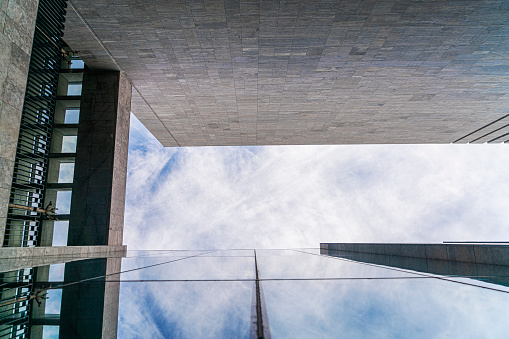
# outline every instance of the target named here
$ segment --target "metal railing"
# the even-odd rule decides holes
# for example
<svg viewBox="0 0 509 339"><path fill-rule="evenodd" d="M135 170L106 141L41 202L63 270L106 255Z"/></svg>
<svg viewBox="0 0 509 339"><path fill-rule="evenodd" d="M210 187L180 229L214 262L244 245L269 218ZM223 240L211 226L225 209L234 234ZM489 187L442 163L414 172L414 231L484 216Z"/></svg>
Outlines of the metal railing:
<svg viewBox="0 0 509 339"><path fill-rule="evenodd" d="M4 273L0 273L0 338L28 338L29 330L29 316L31 309L30 296L33 291L33 276L34 268L29 269L23 269Z"/></svg>
<svg viewBox="0 0 509 339"><path fill-rule="evenodd" d="M3 247L30 247L38 244L43 216L37 209L44 209L44 199L48 168L53 119L55 108L60 66L62 58L62 38L67 4L65 0L40 0L38 10L24 102L19 133L4 240ZM30 296L33 292L34 268L5 273L0 273L0 338L30 338L31 301ZM30 207L33 209L17 208L14 206Z"/></svg>
<svg viewBox="0 0 509 339"><path fill-rule="evenodd" d="M48 158L56 99L60 65L62 58L62 41L66 3L66 0L40 0L39 4L29 69L24 103L20 126L10 197L10 205L18 205L43 209L48 167ZM42 218L41 213L10 207L8 213L3 247L28 247L37 245L40 232L40 226Z"/></svg>

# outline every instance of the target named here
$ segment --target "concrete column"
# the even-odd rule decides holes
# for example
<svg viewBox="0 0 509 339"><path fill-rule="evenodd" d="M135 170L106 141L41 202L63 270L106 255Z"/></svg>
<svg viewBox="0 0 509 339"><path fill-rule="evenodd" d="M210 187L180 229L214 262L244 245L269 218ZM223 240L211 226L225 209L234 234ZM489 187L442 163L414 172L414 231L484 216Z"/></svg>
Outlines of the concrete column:
<svg viewBox="0 0 509 339"><path fill-rule="evenodd" d="M0 5L0 248L3 243L13 170L20 123L24 99L36 20L38 4L38 0L17 1L13 0L1 0Z"/></svg>
<svg viewBox="0 0 509 339"><path fill-rule="evenodd" d="M131 84L127 77L122 72L112 71L93 71L86 69L84 74L81 100L80 119L77 144L75 172L72 193L68 241L68 246L89 245L122 245L122 240L127 162L131 92Z"/></svg>
<svg viewBox="0 0 509 339"><path fill-rule="evenodd" d="M102 333L101 338L106 339L116 339L117 337L119 303L120 281L120 274L112 274L121 271L121 264L122 258L107 258L106 265L106 274L110 275L106 277L103 307Z"/></svg>
<svg viewBox="0 0 509 339"><path fill-rule="evenodd" d="M60 319L60 327L59 338L116 338L118 317L120 278L118 273L105 278L97 279L65 287L62 291L62 299ZM121 258L112 257L68 263L65 268L64 283L72 282L119 272L121 268Z"/></svg>

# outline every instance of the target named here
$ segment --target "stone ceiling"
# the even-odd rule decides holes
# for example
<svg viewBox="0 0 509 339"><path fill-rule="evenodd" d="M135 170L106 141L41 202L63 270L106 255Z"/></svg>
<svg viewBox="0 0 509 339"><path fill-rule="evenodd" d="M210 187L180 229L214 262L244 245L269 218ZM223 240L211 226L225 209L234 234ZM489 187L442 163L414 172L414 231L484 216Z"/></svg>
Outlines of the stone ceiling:
<svg viewBox="0 0 509 339"><path fill-rule="evenodd" d="M349 0L345 1L259 1L71 0L69 8L64 39L92 68L123 70L133 83L133 112L164 146L321 144L404 143L499 142L509 140L506 116L509 112L509 2L501 0L485 1L392 1Z"/></svg>

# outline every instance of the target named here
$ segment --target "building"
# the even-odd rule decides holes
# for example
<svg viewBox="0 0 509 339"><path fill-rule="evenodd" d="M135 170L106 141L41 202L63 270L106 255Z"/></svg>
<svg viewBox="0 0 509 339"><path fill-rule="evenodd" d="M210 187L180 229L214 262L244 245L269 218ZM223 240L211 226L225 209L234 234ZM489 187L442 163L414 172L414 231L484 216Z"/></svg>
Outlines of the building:
<svg viewBox="0 0 509 339"><path fill-rule="evenodd" d="M152 2L74 0L67 2L64 36L65 43L94 71L118 72L123 85L121 99L164 146L316 144L502 142L507 140L508 70L507 2L500 0L462 2L443 0L431 2L313 1L267 3L262 1ZM4 220L10 192L17 140L34 34L36 39L40 33L35 24L37 1L27 1L21 6L15 1L8 1L1 7L6 19L3 25L2 90L2 176L0 220ZM45 11L59 12L64 10L49 6ZM122 237L117 229L114 237Z"/></svg>
<svg viewBox="0 0 509 339"><path fill-rule="evenodd" d="M62 262L82 251L82 246L102 246L94 249L112 257L83 273L66 265L66 281L77 281L91 272L97 276L119 271L122 252L123 213L130 110L136 115L164 146L316 144L509 142L508 94L509 4L502 0L465 1L439 0L431 2L403 1L236 1L93 1L5 0L0 6L0 246L22 249L17 252L2 252L8 256L31 255L34 267L38 257L24 247L48 247L45 253L56 253ZM31 291L17 287L12 292L27 295L50 273L26 274ZM63 305L71 310L79 301L76 293L62 293ZM60 329L63 336L79 327L66 320L70 327ZM116 303L101 291L102 306ZM58 222L51 217L51 206L59 208ZM32 316L41 324L58 321ZM96 312L101 326L111 324ZM26 277L19 265L16 277ZM63 250L50 247L58 244L69 246ZM61 230L64 238L56 239ZM23 310L27 318L31 311Z"/></svg>
<svg viewBox="0 0 509 339"><path fill-rule="evenodd" d="M501 142L507 140L507 108L508 34L507 29L508 5L506 1L369 1L258 1L142 1L74 0L70 2L64 39L91 68L123 70L133 84L133 112L164 146L406 143Z"/></svg>
<svg viewBox="0 0 509 339"><path fill-rule="evenodd" d="M355 261L431 274L452 277L462 277L467 276L473 279L504 286L509 286L508 274L509 258L509 249L505 243L472 243L423 244L403 244L391 243L387 244L377 243L320 243L320 253L329 256L347 258Z"/></svg>
<svg viewBox="0 0 509 339"><path fill-rule="evenodd" d="M130 82L118 71L92 71L72 53L62 40L67 2L42 0L20 3L16 1L2 2L2 59L1 144L0 149L2 168L0 242L3 247L0 252L3 264L2 274L0 337L40 338L48 336L43 329L51 327L62 337L116 337L119 290L120 283L106 283L115 273L120 271L121 257L126 256L126 247L122 245L122 238L131 90ZM59 279L51 282L50 277L55 277L49 264L57 265L66 263ZM46 291L57 303L48 305L42 297Z"/></svg>

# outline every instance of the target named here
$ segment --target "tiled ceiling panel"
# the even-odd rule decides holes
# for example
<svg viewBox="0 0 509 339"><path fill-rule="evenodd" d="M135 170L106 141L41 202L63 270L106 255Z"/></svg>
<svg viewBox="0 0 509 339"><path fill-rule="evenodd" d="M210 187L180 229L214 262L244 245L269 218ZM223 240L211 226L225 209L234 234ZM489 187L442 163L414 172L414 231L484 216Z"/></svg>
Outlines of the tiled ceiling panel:
<svg viewBox="0 0 509 339"><path fill-rule="evenodd" d="M115 68L125 71L135 87L133 111L164 146L317 144L414 143L451 143L461 138L460 142L485 142L502 135L494 143L507 140L509 118L488 125L509 113L509 2L503 0L485 1L392 1L260 1L72 0L64 39L81 54L86 63L96 68Z"/></svg>

